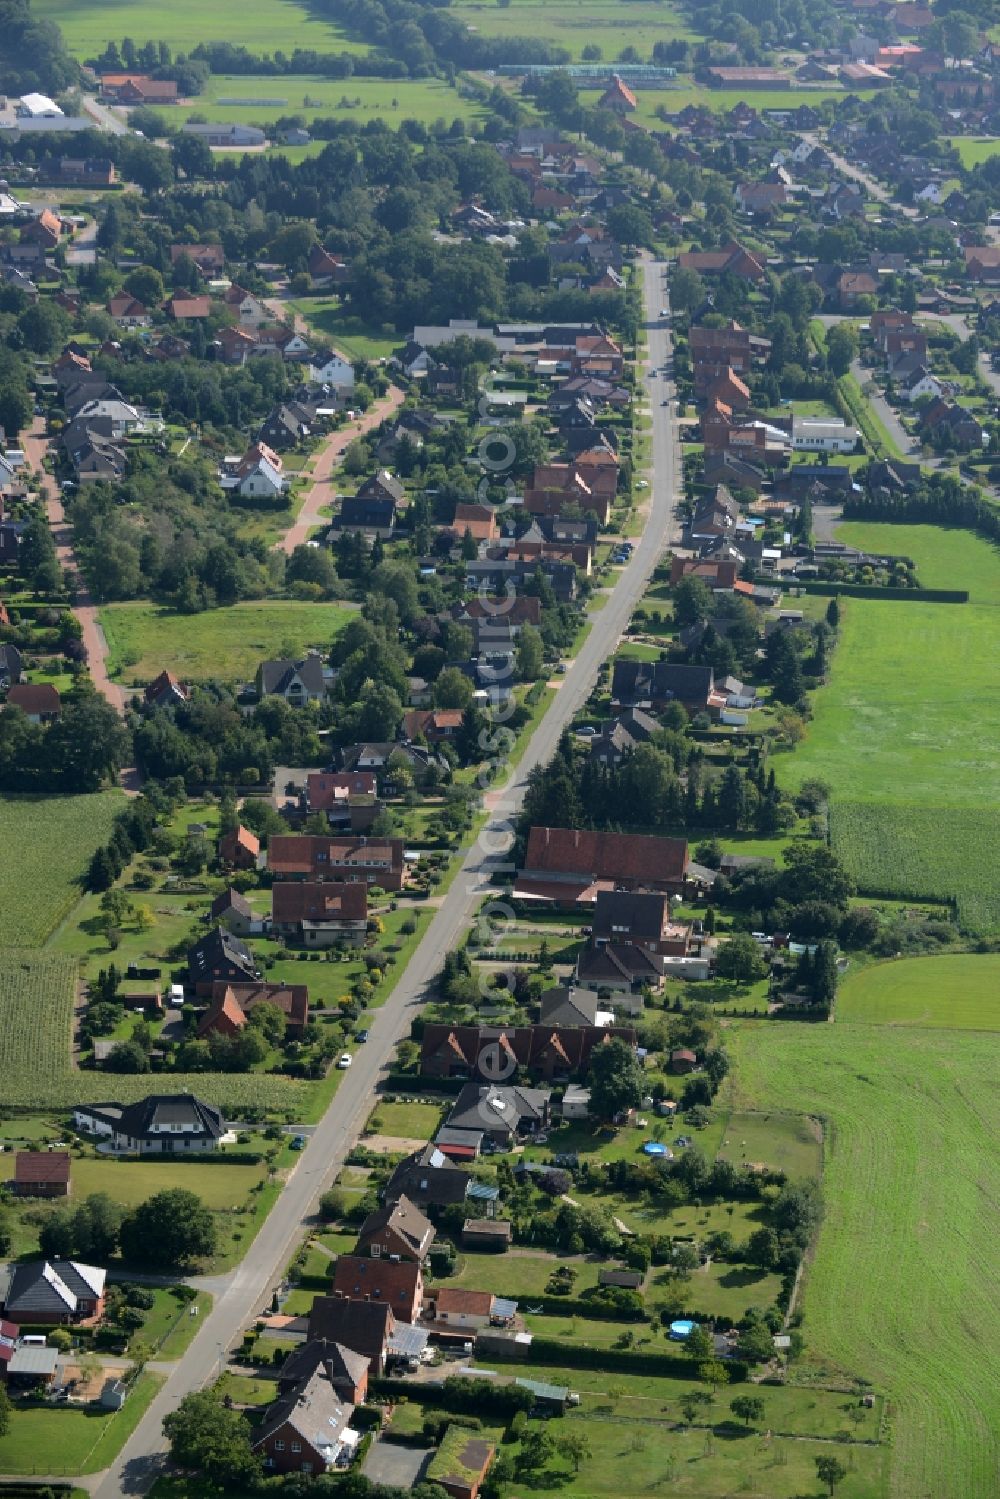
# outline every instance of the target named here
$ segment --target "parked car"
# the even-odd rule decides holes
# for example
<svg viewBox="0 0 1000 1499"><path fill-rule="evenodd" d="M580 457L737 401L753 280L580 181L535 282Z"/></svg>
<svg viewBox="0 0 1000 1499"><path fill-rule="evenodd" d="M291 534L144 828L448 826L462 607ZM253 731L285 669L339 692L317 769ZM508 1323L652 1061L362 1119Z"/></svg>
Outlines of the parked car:
<svg viewBox="0 0 1000 1499"><path fill-rule="evenodd" d="M340 1057L337 1064L338 1070L345 1070L351 1066L353 1058L349 1052L343 1052Z"/></svg>
<svg viewBox="0 0 1000 1499"><path fill-rule="evenodd" d="M359 1033L358 1031L356 1038L359 1043L364 1043L368 1041L370 1033L368 1029L362 1029Z"/></svg>

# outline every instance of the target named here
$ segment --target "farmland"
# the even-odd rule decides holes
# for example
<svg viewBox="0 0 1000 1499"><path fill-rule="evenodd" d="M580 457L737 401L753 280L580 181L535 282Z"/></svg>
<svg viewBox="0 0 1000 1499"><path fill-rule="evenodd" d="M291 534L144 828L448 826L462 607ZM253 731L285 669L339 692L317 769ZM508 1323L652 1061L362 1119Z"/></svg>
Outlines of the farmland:
<svg viewBox="0 0 1000 1499"><path fill-rule="evenodd" d="M825 1217L804 1291L804 1325L808 1359L818 1374L864 1375L891 1396L895 1437L891 1492L899 1499L992 1499L997 1469L1000 1275L988 1184L1000 1140L1000 1105L995 1084L995 1038L967 1031L849 1025L812 1027L748 1022L729 1033L737 1082L730 1085L737 1106L821 1114L827 1119L827 1153L824 1180Z"/></svg>
<svg viewBox="0 0 1000 1499"><path fill-rule="evenodd" d="M309 9L293 0L257 0L251 9L234 0L222 0L208 8L194 0L178 0L169 6L153 6L146 0L87 0L81 4L68 0L34 0L33 13L59 24L69 49L82 59L99 54L111 39L118 41L128 35L140 45L147 40L165 41L174 49L188 50L199 42L235 40L252 51L272 52L278 45L289 54L297 47L326 51L355 50L331 23L311 16Z"/></svg>
<svg viewBox="0 0 1000 1499"><path fill-rule="evenodd" d="M114 816L122 803L118 793L110 792L91 796L43 798L10 797L0 800L0 849L17 851L16 857L0 861L0 905L8 940L23 948L40 946L73 906L79 895L79 882L95 849L109 837Z"/></svg>
<svg viewBox="0 0 1000 1499"><path fill-rule="evenodd" d="M217 679L235 681L252 677L260 660L270 655L299 654L308 646L326 649L353 613L346 605L272 601L255 601L187 616L147 603L111 604L101 610L100 619L110 647L110 671L119 672L125 684L146 683L166 667L185 680Z"/></svg>
<svg viewBox="0 0 1000 1499"><path fill-rule="evenodd" d="M837 1023L849 1023L994 1031L1000 1029L1000 958L995 955L949 954L877 964L848 977L837 994Z"/></svg>
<svg viewBox="0 0 1000 1499"><path fill-rule="evenodd" d="M897 802L878 804L835 799L831 809L832 845L862 890L873 895L896 898L954 900L960 921L971 932L990 932L1000 927L1000 899L993 878L994 851L1000 838L1000 808L948 807Z"/></svg>
<svg viewBox="0 0 1000 1499"><path fill-rule="evenodd" d="M535 0L501 7L493 1L485 4L464 4L453 7L452 14L483 37L528 37L564 48L578 61L584 46L597 43L610 65L624 46L632 46L645 58L649 57L656 42L682 37L694 38L696 34L688 28L674 5L661 0L631 5L622 0L610 5L599 5L572 0L557 0L542 5Z"/></svg>

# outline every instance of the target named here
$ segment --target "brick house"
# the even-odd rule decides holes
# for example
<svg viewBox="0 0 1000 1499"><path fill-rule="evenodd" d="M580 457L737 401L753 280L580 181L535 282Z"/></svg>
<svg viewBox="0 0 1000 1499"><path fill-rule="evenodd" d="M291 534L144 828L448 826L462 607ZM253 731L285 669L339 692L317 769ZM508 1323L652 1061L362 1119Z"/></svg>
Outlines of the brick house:
<svg viewBox="0 0 1000 1499"><path fill-rule="evenodd" d="M252 1449L260 1455L266 1472L285 1474L291 1473L316 1474L325 1473L336 1466L343 1453L353 1451L357 1443L357 1436L346 1437L355 1406L344 1402L326 1377L321 1367L295 1389L281 1395L267 1408L251 1439Z"/></svg>
<svg viewBox="0 0 1000 1499"><path fill-rule="evenodd" d="M251 870L256 869L260 851L260 841L256 836L241 824L237 828L221 838L218 847L219 861L233 869Z"/></svg>
<svg viewBox="0 0 1000 1499"><path fill-rule="evenodd" d="M340 1255L336 1261L332 1284L333 1293L354 1300L378 1302L390 1306L397 1321L414 1324L420 1317L424 1294L424 1286L421 1264L416 1260L384 1256Z"/></svg>
<svg viewBox="0 0 1000 1499"><path fill-rule="evenodd" d="M669 894L683 894L689 858L686 840L651 836L533 826L530 830L525 860L514 887L515 898L525 898L567 906L596 899L596 887L664 890Z"/></svg>
<svg viewBox="0 0 1000 1499"><path fill-rule="evenodd" d="M198 1023L198 1037L213 1033L237 1035L245 1026L254 1007L264 1003L273 1005L283 1012L286 1024L286 1037L293 1039L300 1037L309 1020L308 986L301 984L269 983L229 983L220 981L213 984L208 1007Z"/></svg>
<svg viewBox="0 0 1000 1499"><path fill-rule="evenodd" d="M70 1192L70 1154L65 1151L18 1151L15 1156L15 1169L13 1183L14 1194L19 1197L67 1197Z"/></svg>
<svg viewBox="0 0 1000 1499"><path fill-rule="evenodd" d="M389 1341L395 1329L395 1318L391 1307L383 1303L350 1300L340 1295L321 1295L314 1298L309 1315L307 1337L310 1342L319 1339L337 1343L367 1358L370 1373L380 1375L385 1371Z"/></svg>
<svg viewBox="0 0 1000 1499"><path fill-rule="evenodd" d="M18 1263L12 1265L4 1303L4 1315L19 1326L82 1324L97 1322L103 1314L106 1273L103 1269L71 1260L55 1259Z"/></svg>
<svg viewBox="0 0 1000 1499"><path fill-rule="evenodd" d="M274 835L269 839L268 864L275 879L300 879L316 881L364 881L388 891L399 891L403 884L403 840L390 838L343 837L339 838L314 835Z"/></svg>
<svg viewBox="0 0 1000 1499"><path fill-rule="evenodd" d="M272 886L272 932L292 938L310 948L363 945L367 931L368 887L364 881L352 880L344 882L319 882L277 881Z"/></svg>
<svg viewBox="0 0 1000 1499"><path fill-rule="evenodd" d="M502 1028L472 1024L460 1025L428 1022L422 1036L420 1067L421 1076L446 1078L461 1077L488 1079L498 1056L507 1064L503 1070L512 1076L519 1068L547 1082L557 1082L586 1073L594 1049L618 1038L634 1048L637 1036L632 1028L594 1024L567 1026L537 1025Z"/></svg>
<svg viewBox="0 0 1000 1499"><path fill-rule="evenodd" d="M378 1258L395 1256L420 1264L424 1262L435 1237L434 1227L426 1217L404 1194L393 1203L384 1205L370 1214L361 1227L356 1247L357 1255Z"/></svg>

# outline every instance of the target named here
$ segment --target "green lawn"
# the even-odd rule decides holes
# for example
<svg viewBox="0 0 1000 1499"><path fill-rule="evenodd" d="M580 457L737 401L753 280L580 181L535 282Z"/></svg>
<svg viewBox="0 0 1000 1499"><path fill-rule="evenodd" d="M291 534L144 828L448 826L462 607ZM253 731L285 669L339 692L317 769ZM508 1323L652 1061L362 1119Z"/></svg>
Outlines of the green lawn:
<svg viewBox="0 0 1000 1499"><path fill-rule="evenodd" d="M12 1474L78 1474L98 1472L111 1462L141 1419L163 1379L159 1376L147 1372L141 1376L122 1409L116 1413L64 1406L16 1406L11 1416L9 1432L0 1440L0 1470Z"/></svg>
<svg viewBox="0 0 1000 1499"><path fill-rule="evenodd" d="M435 1135L441 1123L445 1110L443 1105L418 1102L405 1103L377 1100L367 1126L370 1132L393 1137L429 1140Z"/></svg>
<svg viewBox="0 0 1000 1499"><path fill-rule="evenodd" d="M70 50L82 59L100 54L110 39L120 42L127 35L141 46L146 40L165 41L173 48L188 51L199 41L230 41L238 37L240 44L254 51L272 52L278 46L290 54L296 47L325 51L356 50L329 21L322 20L294 0L257 0L250 12L236 0L222 0L208 9L196 0L181 0L167 8L152 8L146 0L86 0L86 4L66 0L34 0L33 14L58 23Z"/></svg>
<svg viewBox="0 0 1000 1499"><path fill-rule="evenodd" d="M550 1277L565 1259L557 1253L508 1252L504 1254L460 1254L458 1261L459 1269L442 1283L450 1287L489 1290L498 1295L508 1295L516 1299L544 1294ZM576 1272L572 1294L577 1297L580 1292L598 1284L598 1272L605 1262L598 1260L574 1259L571 1266Z"/></svg>
<svg viewBox="0 0 1000 1499"><path fill-rule="evenodd" d="M157 1302L149 1312L139 1336L145 1344L155 1351L154 1356L159 1360L177 1359L184 1353L200 1327L212 1304L212 1298L207 1292L198 1292L195 1302L183 1302L168 1289L156 1287L153 1292Z"/></svg>
<svg viewBox="0 0 1000 1499"><path fill-rule="evenodd" d="M1000 607L1000 550L969 531L926 525L899 525L884 523L850 521L837 526L836 539L856 547L910 557L914 561L921 585L930 588L961 588L969 590L972 604Z"/></svg>
<svg viewBox="0 0 1000 1499"><path fill-rule="evenodd" d="M114 816L124 805L121 794L113 791L90 796L68 797L6 797L0 800L0 849L7 855L0 860L0 906L4 919L3 944L22 948L39 947L80 897L79 883L95 850L110 837Z"/></svg>
<svg viewBox="0 0 1000 1499"><path fill-rule="evenodd" d="M731 1114L726 1125L726 1134L717 1156L738 1165L746 1163L763 1164L770 1169L784 1172L794 1180L819 1177L822 1170L822 1141L819 1129L809 1118L796 1114L768 1113L750 1113L736 1111Z"/></svg>
<svg viewBox="0 0 1000 1499"><path fill-rule="evenodd" d="M382 331L365 324L346 310L338 296L324 297L306 297L288 302L291 309L301 315L314 329L335 341L339 349L353 359L372 361L389 357L400 344L400 337L391 331Z"/></svg>
<svg viewBox="0 0 1000 1499"><path fill-rule="evenodd" d="M994 137L959 137L946 138L946 143L957 150L964 168L970 169L1000 153L1000 140Z"/></svg>
<svg viewBox="0 0 1000 1499"><path fill-rule="evenodd" d="M807 1357L816 1369L864 1376L891 1396L895 1444L891 1493L895 1499L994 1499L999 1464L997 1394L1000 1384L1000 1270L994 1214L990 1206L1000 1135L1000 1093L997 1089L995 1037L968 1031L849 1025L817 1026L747 1022L729 1031L736 1106L821 1114L828 1122L824 1186L824 1218L803 1294Z"/></svg>
<svg viewBox="0 0 1000 1499"><path fill-rule="evenodd" d="M188 616L148 603L109 604L100 610L100 620L109 644L111 672L119 672L125 685L143 685L166 667L185 680L215 678L229 682L252 677L261 658L301 652L312 645L324 652L355 611L340 603L306 603L270 600L249 602Z"/></svg>
<svg viewBox="0 0 1000 1499"><path fill-rule="evenodd" d="M949 954L878 963L848 976L838 991L836 1013L838 1023L992 1031L1000 1030L1000 955Z"/></svg>
<svg viewBox="0 0 1000 1499"><path fill-rule="evenodd" d="M295 113L304 117L308 126L313 120L333 117L355 120L359 127L378 119L397 126L403 119L415 119L429 127L442 118L449 125L458 116L471 123L482 116L482 106L475 99L465 98L444 79L386 79L355 76L348 79L332 79L317 75L286 74L277 76L257 75L242 76L214 75L201 95L169 111L169 119L178 126L192 113L214 122L251 124L266 127L280 117ZM272 43L284 47L285 38L280 31L272 36Z"/></svg>

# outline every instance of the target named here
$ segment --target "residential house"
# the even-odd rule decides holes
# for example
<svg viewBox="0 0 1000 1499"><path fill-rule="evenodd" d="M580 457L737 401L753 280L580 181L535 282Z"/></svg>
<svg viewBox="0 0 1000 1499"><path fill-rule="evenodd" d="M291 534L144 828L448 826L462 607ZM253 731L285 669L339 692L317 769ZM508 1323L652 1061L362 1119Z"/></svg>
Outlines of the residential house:
<svg viewBox="0 0 1000 1499"><path fill-rule="evenodd" d="M739 580L740 561L732 558L711 560L703 560L681 557L675 554L671 563L671 584L674 584L683 577L694 576L702 578L714 591L734 591Z"/></svg>
<svg viewBox="0 0 1000 1499"><path fill-rule="evenodd" d="M794 412L791 421L791 443L794 451L802 451L850 454L856 450L859 433L856 427L839 420L801 416Z"/></svg>
<svg viewBox="0 0 1000 1499"><path fill-rule="evenodd" d="M50 209L46 208L20 230L20 244L38 246L44 251L54 250L59 243L63 232L64 224L57 214Z"/></svg>
<svg viewBox="0 0 1000 1499"><path fill-rule="evenodd" d="M459 541L468 534L477 542L492 542L497 538L498 532L495 506L459 502L456 506L454 518L451 529Z"/></svg>
<svg viewBox="0 0 1000 1499"><path fill-rule="evenodd" d="M55 1150L47 1151L23 1151L16 1151L13 1184L14 1195L18 1197L41 1197L45 1198L66 1197L70 1192L70 1167L71 1159L68 1151Z"/></svg>
<svg viewBox="0 0 1000 1499"><path fill-rule="evenodd" d="M756 283L762 281L766 275L766 266L762 258L746 249L734 240L717 250L681 252L678 256L678 267L691 269L704 276L727 274Z"/></svg>
<svg viewBox="0 0 1000 1499"><path fill-rule="evenodd" d="M364 1403L367 1393L369 1373L368 1358L344 1346L326 1339L315 1339L300 1345L290 1351L278 1370L277 1379L279 1392L284 1393L295 1388L319 1369L345 1402L355 1405Z"/></svg>
<svg viewBox="0 0 1000 1499"><path fill-rule="evenodd" d="M519 1086L486 1085L470 1082L461 1091L448 1117L447 1129L473 1135L479 1134L500 1149L507 1149L516 1142L547 1128L551 1120L551 1089Z"/></svg>
<svg viewBox="0 0 1000 1499"><path fill-rule="evenodd" d="M310 360L308 378L311 383L332 387L338 390L347 391L353 389L355 382L355 370L350 360L338 351L330 349L321 349L313 352Z"/></svg>
<svg viewBox="0 0 1000 1499"><path fill-rule="evenodd" d="M474 1179L470 1174L459 1167L440 1151L436 1145L429 1144L402 1160L394 1171L384 1192L385 1202L395 1202L404 1196L423 1212L465 1202Z"/></svg>
<svg viewBox="0 0 1000 1499"><path fill-rule="evenodd" d="M106 1273L103 1269L68 1259L54 1259L14 1263L10 1268L4 1300L4 1316L19 1326L40 1325L93 1324L103 1314Z"/></svg>
<svg viewBox="0 0 1000 1499"><path fill-rule="evenodd" d="M593 943L582 950L577 959L575 977L580 984L596 989L598 993L637 993L644 987L659 989L663 984L664 960L658 959L644 948L632 943L608 943L599 946Z"/></svg>
<svg viewBox="0 0 1000 1499"><path fill-rule="evenodd" d="M0 642L0 690L6 690L20 682L23 674L21 654L17 647L8 642ZM7 612L1 605L0 623L10 623L5 617Z"/></svg>
<svg viewBox="0 0 1000 1499"><path fill-rule="evenodd" d="M7 691L6 707L20 709L32 724L42 724L51 723L61 715L61 703L58 691L50 683L34 684L22 682L11 686Z"/></svg>
<svg viewBox="0 0 1000 1499"><path fill-rule="evenodd" d="M169 706L176 707L190 700L190 690L171 672L165 669L144 689L143 702L146 707L156 709Z"/></svg>
<svg viewBox="0 0 1000 1499"><path fill-rule="evenodd" d="M150 312L142 302L126 293L110 298L106 305L106 312L119 327L129 330L151 326L152 320Z"/></svg>
<svg viewBox="0 0 1000 1499"><path fill-rule="evenodd" d="M430 743L438 743L453 739L461 728L465 713L460 709L414 709L406 712L403 719L403 732L407 739L423 738Z"/></svg>
<svg viewBox="0 0 1000 1499"><path fill-rule="evenodd" d="M289 400L275 407L261 425L258 434L258 442L277 449L287 449L303 442L311 436L316 422L317 408L299 401ZM258 352L256 343L251 350L251 354Z"/></svg>
<svg viewBox="0 0 1000 1499"><path fill-rule="evenodd" d="M281 696L290 707L301 708L312 702L322 702L326 695L327 685L321 656L314 652L300 660L278 659L261 662L256 675L256 688L258 697Z"/></svg>
<svg viewBox="0 0 1000 1499"><path fill-rule="evenodd" d="M270 320L271 314L262 299L235 283L231 283L224 293L222 298L224 306L237 317L239 326L252 329Z"/></svg>
<svg viewBox="0 0 1000 1499"><path fill-rule="evenodd" d="M199 1021L198 1037L213 1033L233 1036L243 1030L253 1009L259 1004L268 1004L281 1010L285 1018L286 1038L299 1039L309 1021L308 986L299 984L271 983L259 981L253 983L217 981L212 986L209 1005Z"/></svg>
<svg viewBox="0 0 1000 1499"><path fill-rule="evenodd" d="M738 184L736 188L736 199L742 211L754 217L769 218L785 206L789 198L786 185L781 181L775 182L746 182Z"/></svg>
<svg viewBox="0 0 1000 1499"><path fill-rule="evenodd" d="M250 903L243 894L230 886L214 900L210 909L210 920L224 926L233 934L242 937L258 934L262 931L262 922L256 918Z"/></svg>
<svg viewBox="0 0 1000 1499"><path fill-rule="evenodd" d="M426 1260L435 1236L434 1227L422 1212L404 1194L393 1202L383 1205L368 1216L361 1227L356 1248L356 1255L374 1258L390 1258L394 1256L421 1264Z"/></svg>
<svg viewBox="0 0 1000 1499"><path fill-rule="evenodd" d="M593 941L596 946L626 943L636 945L660 956L687 956L690 945L691 929L688 924L674 921L671 914L670 897L661 892L645 892L600 890L597 895L593 918Z"/></svg>
<svg viewBox="0 0 1000 1499"><path fill-rule="evenodd" d="M879 288L878 276L867 270L843 270L837 282L837 295L840 309L847 312L855 310L864 299L877 297Z"/></svg>
<svg viewBox="0 0 1000 1499"><path fill-rule="evenodd" d="M359 492L356 496L345 496L341 498L339 511L333 522L335 528L342 531L360 531L387 540L393 535L397 516L397 501L389 495L364 495Z"/></svg>
<svg viewBox="0 0 1000 1499"><path fill-rule="evenodd" d="M530 829L524 865L514 885L515 898L566 906L593 905L599 888L645 888L683 894L689 857L686 840L651 836L535 826Z"/></svg>
<svg viewBox="0 0 1000 1499"><path fill-rule="evenodd" d="M308 1342L319 1340L338 1344L367 1358L370 1374L381 1375L385 1370L390 1339L395 1330L395 1318L391 1307L383 1302L355 1300L339 1295L321 1295L314 1298L308 1320Z"/></svg>
<svg viewBox="0 0 1000 1499"><path fill-rule="evenodd" d="M260 839L240 823L236 829L222 836L218 845L218 856L221 863L233 869L253 870L257 868L260 852Z"/></svg>
<svg viewBox="0 0 1000 1499"><path fill-rule="evenodd" d="M207 296L197 295L186 292L176 292L164 304L164 312L167 317L176 321L201 320L207 319L211 314L211 299Z"/></svg>
<svg viewBox="0 0 1000 1499"><path fill-rule="evenodd" d="M335 946L362 946L366 937L368 892L367 883L356 881L311 883L296 881L277 881L272 886L272 932L291 938L309 948L325 948Z"/></svg>
<svg viewBox="0 0 1000 1499"><path fill-rule="evenodd" d="M660 710L673 701L679 702L691 713L705 712L714 687L714 674L710 666L680 664L662 661L638 661L619 659L613 663L611 687L612 703L624 706L642 706Z"/></svg>
<svg viewBox="0 0 1000 1499"><path fill-rule="evenodd" d="M476 1331L492 1326L509 1326L516 1312L517 1303L497 1296L488 1291L468 1290L456 1287L441 1286L431 1289L429 1303L429 1317L435 1331L457 1333Z"/></svg>
<svg viewBox="0 0 1000 1499"><path fill-rule="evenodd" d="M403 839L367 837L329 837L313 835L274 835L269 839L268 866L274 878L331 881L359 880L391 892L398 892L403 886Z"/></svg>
<svg viewBox="0 0 1000 1499"><path fill-rule="evenodd" d="M503 1027L471 1024L428 1023L421 1038L420 1075L432 1077L479 1077L496 1080L498 1068L510 1078L520 1069L552 1083L586 1073L593 1049L615 1038L635 1046L635 1032L629 1028L616 1028L610 1024L614 1016L598 1012L594 1026L553 1027L545 1025Z"/></svg>
<svg viewBox="0 0 1000 1499"><path fill-rule="evenodd" d="M410 1324L419 1321L423 1304L424 1288L421 1261L396 1255L370 1256L341 1254L333 1268L332 1293L354 1300L375 1302L390 1306L397 1321Z"/></svg>
<svg viewBox="0 0 1000 1499"><path fill-rule="evenodd" d="M576 987L571 983L567 986L557 986L543 992L539 997L539 1025L544 1028L564 1028L581 1027L598 1028L609 1021L601 1010L599 998L596 991Z"/></svg>
<svg viewBox="0 0 1000 1499"><path fill-rule="evenodd" d="M76 1105L73 1109L73 1124L76 1129L105 1141L113 1152L130 1154L199 1153L217 1150L227 1129L221 1111L190 1093L154 1094L132 1104L106 1103Z"/></svg>
<svg viewBox="0 0 1000 1499"><path fill-rule="evenodd" d="M274 501L283 495L288 486L288 482L283 473L283 459L261 440L250 446L241 459L234 463L230 460L226 461L220 474L220 482L223 489L237 493L243 498Z"/></svg>
<svg viewBox="0 0 1000 1499"><path fill-rule="evenodd" d="M309 1378L271 1403L251 1433L251 1448L260 1455L265 1472L281 1474L298 1473L312 1475L325 1473L349 1460L362 1436L349 1428L354 1406L345 1402L319 1367Z"/></svg>
<svg viewBox="0 0 1000 1499"><path fill-rule="evenodd" d="M241 940L222 927L215 927L189 948L187 956L189 979L200 997L210 997L215 983L222 981L231 984L256 982L260 976L253 953Z"/></svg>
<svg viewBox="0 0 1000 1499"><path fill-rule="evenodd" d="M229 149L256 147L263 147L268 143L265 131L255 126L236 124L206 123L187 123L182 127L183 133L199 136L210 148Z"/></svg>
<svg viewBox="0 0 1000 1499"><path fill-rule="evenodd" d="M174 79L154 79L143 73L109 73L100 75L99 85L102 97L118 104L159 106L177 103L179 87Z"/></svg>
<svg viewBox="0 0 1000 1499"><path fill-rule="evenodd" d="M611 83L597 102L597 107L613 111L618 114L634 112L638 108L636 96L622 80L617 73L612 75Z"/></svg>
<svg viewBox="0 0 1000 1499"><path fill-rule="evenodd" d="M304 797L304 810L309 815L319 814L325 816L331 829L359 833L368 832L382 806L377 795L377 782L375 774L370 771L342 771L338 772L312 772L307 776Z"/></svg>
<svg viewBox="0 0 1000 1499"><path fill-rule="evenodd" d="M347 265L320 245L315 243L310 251L307 261L307 269L314 288L332 285L344 286L350 281L350 271Z"/></svg>

